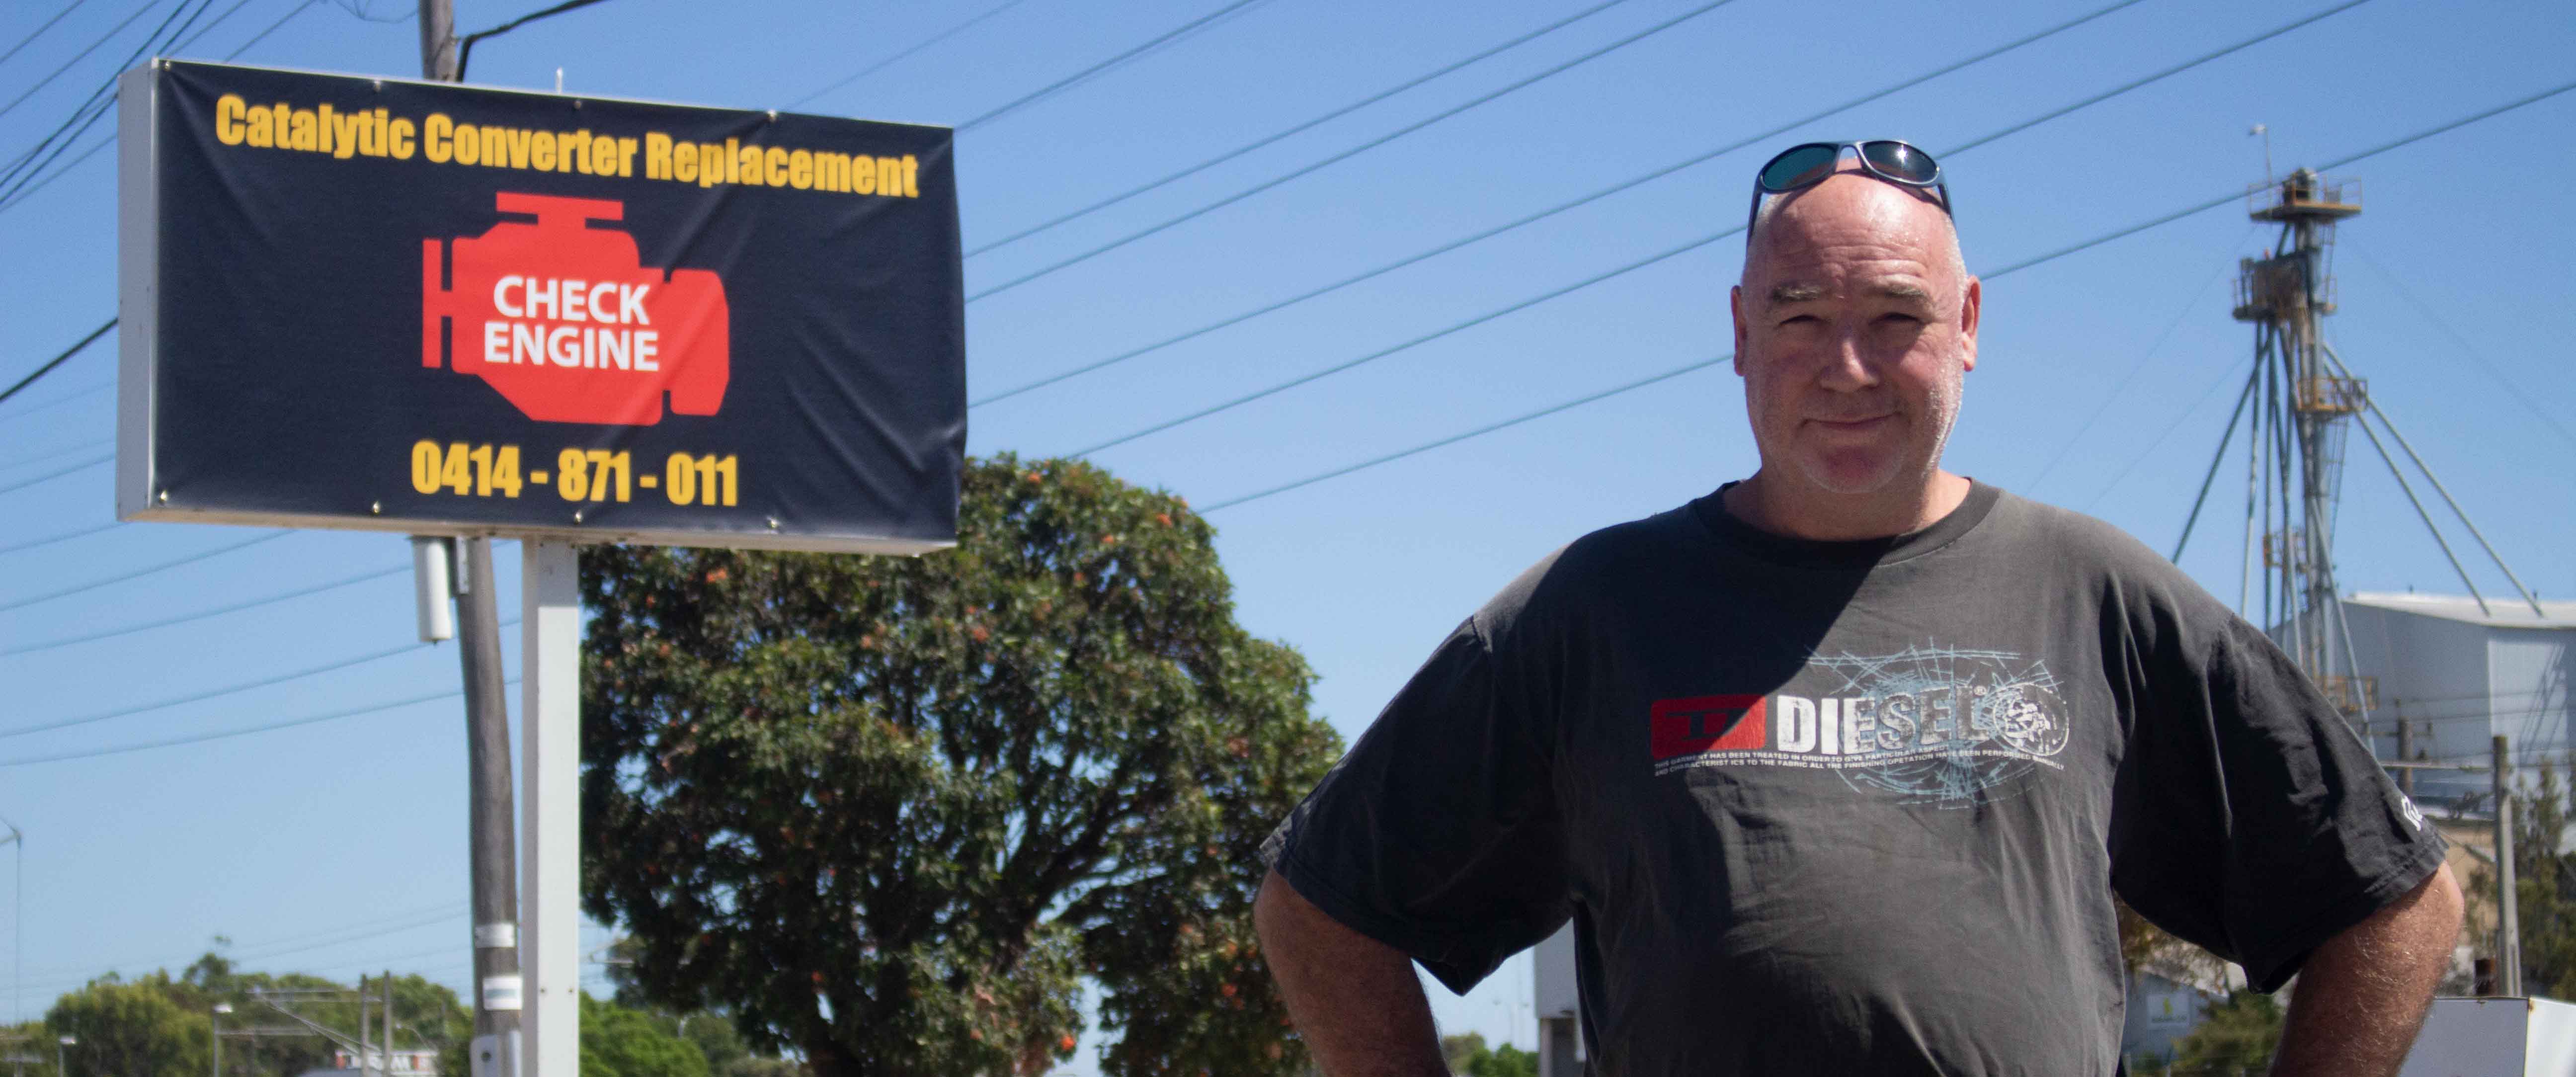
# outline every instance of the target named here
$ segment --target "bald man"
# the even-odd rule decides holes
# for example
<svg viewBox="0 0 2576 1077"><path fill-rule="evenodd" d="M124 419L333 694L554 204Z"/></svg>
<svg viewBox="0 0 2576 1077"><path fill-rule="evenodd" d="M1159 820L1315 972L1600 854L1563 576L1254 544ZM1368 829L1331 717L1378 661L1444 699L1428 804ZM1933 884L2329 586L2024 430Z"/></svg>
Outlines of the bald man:
<svg viewBox="0 0 2576 1077"><path fill-rule="evenodd" d="M1938 166L1902 142L1793 147L1760 173L1742 278L1732 297L1736 353L1759 469L1680 508L1587 535L1534 566L1455 630L1263 850L1271 868L1257 910L1264 950L1299 1028L1329 1077L1445 1074L1413 961L1459 993L1572 919L1589 1064L1594 1075L2105 1075L2117 1072L2125 993L2113 893L2168 930L2238 962L2261 991L2300 977L2274 1074L2394 1075L2448 959L2462 908L2440 841L2290 659L2163 559L2107 525L1943 471L1940 457L1976 359L1982 289L1964 270Z"/></svg>

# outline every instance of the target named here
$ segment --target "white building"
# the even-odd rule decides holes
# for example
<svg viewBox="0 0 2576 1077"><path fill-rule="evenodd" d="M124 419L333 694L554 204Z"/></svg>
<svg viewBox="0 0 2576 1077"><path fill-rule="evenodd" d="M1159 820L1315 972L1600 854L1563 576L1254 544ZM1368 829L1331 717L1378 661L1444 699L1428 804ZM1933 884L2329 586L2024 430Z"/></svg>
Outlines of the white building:
<svg viewBox="0 0 2576 1077"><path fill-rule="evenodd" d="M2363 677L2374 746L2383 758L2395 758L2398 721L2411 725L2413 753L2431 761L2482 764L2490 759L2492 736L2507 736L2516 770L2525 774L2542 761L2559 765L2563 776L2570 746L2571 674L2576 672L2576 602L2544 600L2538 613L2525 601L2489 596L2483 610L2475 599L2458 596L2363 592L2344 599L2342 615L2349 627L2352 656ZM2418 796L2429 801L2487 789L2485 775L2418 772Z"/></svg>

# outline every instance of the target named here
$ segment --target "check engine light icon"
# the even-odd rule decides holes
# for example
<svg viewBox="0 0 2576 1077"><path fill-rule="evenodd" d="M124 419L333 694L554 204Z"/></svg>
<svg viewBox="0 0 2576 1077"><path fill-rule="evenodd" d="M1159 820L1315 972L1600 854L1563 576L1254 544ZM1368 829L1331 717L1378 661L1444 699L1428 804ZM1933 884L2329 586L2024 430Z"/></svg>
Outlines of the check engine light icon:
<svg viewBox="0 0 2576 1077"><path fill-rule="evenodd" d="M532 420L568 423L654 425L663 417L665 395L671 414L713 416L721 409L729 378L729 307L721 279L710 269L646 269L631 234L590 226L590 222L623 220L622 202L501 192L495 201L501 213L533 215L536 222L502 221L477 237L422 241L422 364L482 378Z"/></svg>

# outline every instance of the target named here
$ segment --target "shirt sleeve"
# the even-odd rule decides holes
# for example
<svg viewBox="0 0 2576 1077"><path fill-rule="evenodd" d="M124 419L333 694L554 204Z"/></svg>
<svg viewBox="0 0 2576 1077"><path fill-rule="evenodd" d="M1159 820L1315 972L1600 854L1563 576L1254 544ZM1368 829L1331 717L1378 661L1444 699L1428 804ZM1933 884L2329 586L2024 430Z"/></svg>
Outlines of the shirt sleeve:
<svg viewBox="0 0 2576 1077"><path fill-rule="evenodd" d="M2316 947L2416 888L2441 865L2445 844L2419 811L2387 778L2344 716L2321 695L2294 662L2258 630L2186 584L2188 615L2163 620L2137 661L2139 707L2114 788L2113 886L2132 907L2165 930L2241 964L2255 989L2272 992L2291 979Z"/></svg>
<svg viewBox="0 0 2576 1077"><path fill-rule="evenodd" d="M1263 857L1299 894L1343 925L1409 955L1455 992L1465 993L1509 956L1542 940L1566 920L1570 911L1562 832L1550 776L1549 739L1531 722L1531 686L1508 670L1471 620L1447 638L1340 762L1264 843Z"/></svg>

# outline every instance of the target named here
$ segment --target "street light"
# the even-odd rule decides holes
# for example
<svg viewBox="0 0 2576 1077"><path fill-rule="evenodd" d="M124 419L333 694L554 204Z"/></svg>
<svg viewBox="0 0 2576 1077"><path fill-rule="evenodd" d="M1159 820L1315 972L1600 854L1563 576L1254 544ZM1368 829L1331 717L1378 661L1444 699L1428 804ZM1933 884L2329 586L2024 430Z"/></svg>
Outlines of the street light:
<svg viewBox="0 0 2576 1077"><path fill-rule="evenodd" d="M212 1033L212 1077L221 1077L220 1054L220 1035L219 1016L232 1013L234 1009L229 1003L219 1002L213 1005L210 1017L210 1029Z"/></svg>
<svg viewBox="0 0 2576 1077"><path fill-rule="evenodd" d="M66 1077L67 1073L64 1048L79 1042L72 1036L66 1035L60 1037L58 1041L56 1077Z"/></svg>

